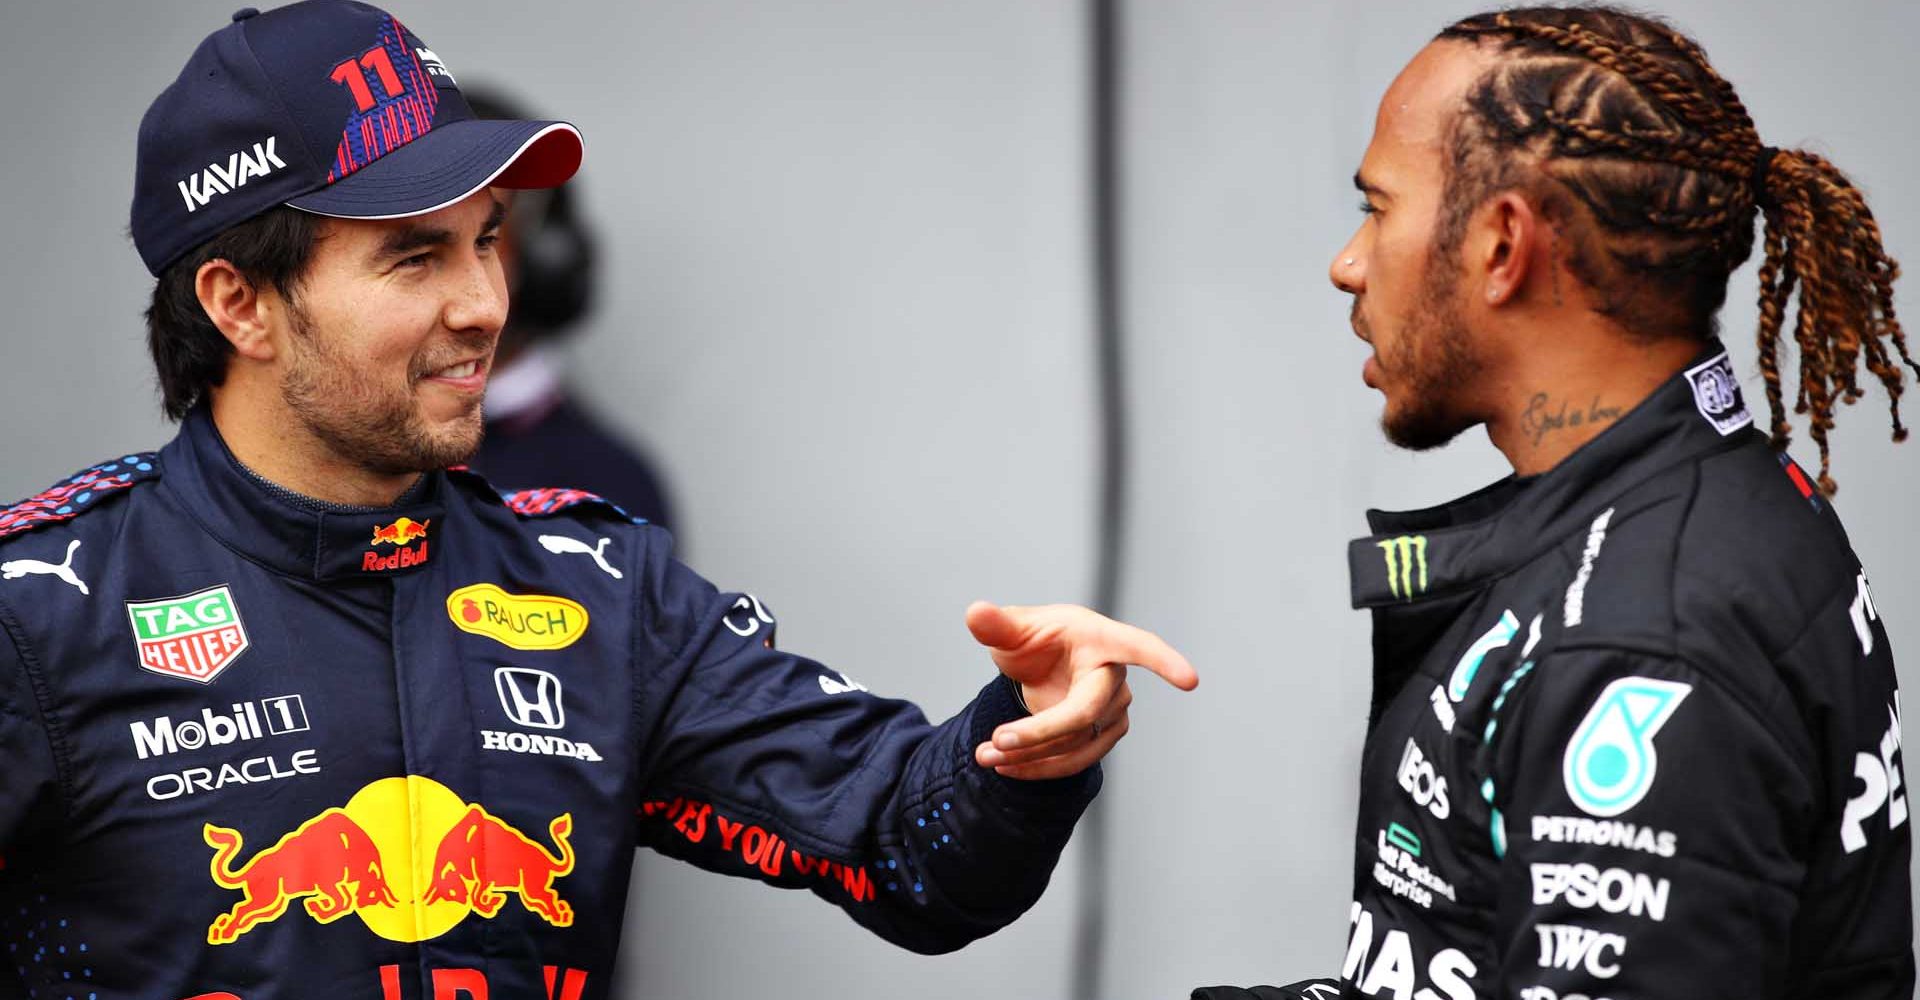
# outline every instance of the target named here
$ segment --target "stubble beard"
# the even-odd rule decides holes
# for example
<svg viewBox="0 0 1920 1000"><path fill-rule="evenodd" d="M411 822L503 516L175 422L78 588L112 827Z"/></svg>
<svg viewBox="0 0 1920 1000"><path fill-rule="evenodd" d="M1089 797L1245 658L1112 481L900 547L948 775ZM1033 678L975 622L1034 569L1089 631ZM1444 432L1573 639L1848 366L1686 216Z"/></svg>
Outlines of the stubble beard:
<svg viewBox="0 0 1920 1000"><path fill-rule="evenodd" d="M1404 449L1422 451L1440 448L1482 420L1465 412L1459 397L1484 367L1463 320L1454 280L1459 272L1457 248L1439 247L1430 255L1412 316L1392 349L1391 370L1402 384L1397 407L1390 402L1381 418L1382 431L1390 443Z"/></svg>
<svg viewBox="0 0 1920 1000"><path fill-rule="evenodd" d="M395 393L354 375L354 368L319 336L309 317L296 305L290 309L292 357L280 383L284 403L303 427L337 456L377 474L391 476L436 470L464 462L477 451L485 428L478 398L461 417L441 428L430 428L417 410L410 378L404 390Z"/></svg>

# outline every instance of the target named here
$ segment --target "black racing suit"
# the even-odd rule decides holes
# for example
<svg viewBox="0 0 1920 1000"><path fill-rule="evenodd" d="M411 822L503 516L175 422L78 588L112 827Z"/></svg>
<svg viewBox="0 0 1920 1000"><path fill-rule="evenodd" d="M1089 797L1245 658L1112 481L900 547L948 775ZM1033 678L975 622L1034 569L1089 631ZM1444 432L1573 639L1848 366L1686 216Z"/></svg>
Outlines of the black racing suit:
<svg viewBox="0 0 1920 1000"><path fill-rule="evenodd" d="M1054 782L1014 782L974 764L971 751L996 725L1024 714L1013 683L997 676L956 718L934 727L910 703L878 697L849 677L773 647L773 619L753 597L717 590L670 557L668 535L578 491L536 490L500 496L467 472L432 473L398 506L377 511L319 507L253 478L230 456L203 409L162 452L102 463L0 516L0 996L89 1000L288 1000L321 996L365 1000L595 999L607 992L636 843L721 872L814 891L881 936L917 951L948 951L1008 923L1037 899L1076 819L1099 785L1098 768Z"/></svg>
<svg viewBox="0 0 1920 1000"><path fill-rule="evenodd" d="M1546 475L1506 481L1435 509L1368 515L1375 535L1350 545L1354 605L1374 615L1374 697L1363 756L1355 882L1341 995L1411 1000L1792 997L1909 999L1914 985L1909 876L1910 833L1894 665L1878 607L1832 505L1755 428L1719 345ZM1571 425L1590 416L1583 400L1546 410ZM1248 996L1244 991L1210 988L1195 997Z"/></svg>

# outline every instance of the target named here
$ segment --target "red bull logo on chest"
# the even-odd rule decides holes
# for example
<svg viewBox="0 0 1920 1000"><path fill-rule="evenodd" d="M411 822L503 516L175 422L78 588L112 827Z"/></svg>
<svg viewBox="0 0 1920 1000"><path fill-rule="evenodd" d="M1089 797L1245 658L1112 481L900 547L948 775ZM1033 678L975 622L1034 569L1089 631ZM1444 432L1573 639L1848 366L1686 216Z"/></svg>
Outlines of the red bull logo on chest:
<svg viewBox="0 0 1920 1000"><path fill-rule="evenodd" d="M142 668L155 673L210 684L249 647L249 641L229 587L222 585L187 595L146 602L126 602Z"/></svg>
<svg viewBox="0 0 1920 1000"><path fill-rule="evenodd" d="M238 831L206 823L202 835L214 851L209 870L216 885L243 892L243 898L209 924L207 941L214 945L231 943L260 925L280 919L298 902L312 920L323 925L353 914L378 936L408 944L441 936L472 914L491 920L516 894L523 909L554 926L572 926L574 909L556 890L555 882L571 873L575 865L570 812L549 821L546 842L534 839L478 804L467 802L431 778L409 776L382 779L364 787L342 807L327 809L240 864L244 840Z"/></svg>
<svg viewBox="0 0 1920 1000"><path fill-rule="evenodd" d="M432 519L419 521L403 516L386 525L377 525L373 528L370 549L362 555L362 572L386 572L423 564L428 560L429 530ZM382 546L395 546L398 550L388 553L378 551ZM416 540L420 542L419 546L407 547Z"/></svg>
<svg viewBox="0 0 1920 1000"><path fill-rule="evenodd" d="M370 544L376 546L385 544L405 546L415 540L426 538L431 521L415 521L409 517L402 516L390 525L374 527Z"/></svg>

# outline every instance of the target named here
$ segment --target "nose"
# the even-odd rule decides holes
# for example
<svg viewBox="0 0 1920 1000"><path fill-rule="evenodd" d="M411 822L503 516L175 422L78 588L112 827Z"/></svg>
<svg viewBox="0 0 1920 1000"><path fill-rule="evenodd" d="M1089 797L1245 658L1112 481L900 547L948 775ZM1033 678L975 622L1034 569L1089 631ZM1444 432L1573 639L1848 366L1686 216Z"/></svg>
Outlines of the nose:
<svg viewBox="0 0 1920 1000"><path fill-rule="evenodd" d="M469 254L462 262L459 273L450 289L444 313L444 322L451 331L483 333L490 336L496 335L505 325L508 306L508 297L504 275L498 257L494 255Z"/></svg>
<svg viewBox="0 0 1920 1000"><path fill-rule="evenodd" d="M1358 246L1359 241L1357 233L1334 257L1329 268L1329 279L1336 288L1349 294L1358 294L1363 290L1365 265L1364 257Z"/></svg>

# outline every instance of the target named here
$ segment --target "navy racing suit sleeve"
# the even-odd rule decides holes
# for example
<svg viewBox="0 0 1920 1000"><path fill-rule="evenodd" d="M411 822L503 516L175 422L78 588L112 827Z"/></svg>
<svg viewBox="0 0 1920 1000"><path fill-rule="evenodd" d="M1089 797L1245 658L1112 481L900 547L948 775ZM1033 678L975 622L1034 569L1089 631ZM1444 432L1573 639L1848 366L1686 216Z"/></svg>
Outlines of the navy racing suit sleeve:
<svg viewBox="0 0 1920 1000"><path fill-rule="evenodd" d="M773 646L774 618L755 597L722 592L665 554L666 533L643 528L651 536L641 596L640 659L666 665L641 678L642 732L653 734L642 755L641 843L708 869L812 891L842 907L853 919L893 943L924 954L952 951L1009 923L1039 899L1075 822L1100 786L1099 767L1047 782L1010 780L974 763L973 750L997 725L1025 714L1013 682L997 675L958 715L935 727L912 703L875 696L856 680Z"/></svg>
<svg viewBox="0 0 1920 1000"><path fill-rule="evenodd" d="M31 849L38 835L56 828L64 806L55 754L26 656L22 651L12 615L0 606L0 867L7 866L20 851Z"/></svg>
<svg viewBox="0 0 1920 1000"><path fill-rule="evenodd" d="M1892 996L1874 988L1800 994L1788 980L1791 961L1808 939L1849 933L1841 928L1810 929L1798 903L1805 882L1823 877L1820 845L1835 829L1846 789L1822 776L1821 754L1785 699L1767 696L1764 678L1745 684L1675 657L1584 646L1555 650L1530 669L1503 718L1485 791L1493 806L1490 832L1501 861L1495 942L1501 964L1498 995L1526 1000L1564 1000L1569 997L1656 997ZM1895 940L1889 954L1858 956L1860 970L1883 964L1891 982L1907 943ZM1905 879L1905 830L1898 830L1900 877ZM1867 932L1857 947L1871 953L1882 935Z"/></svg>

